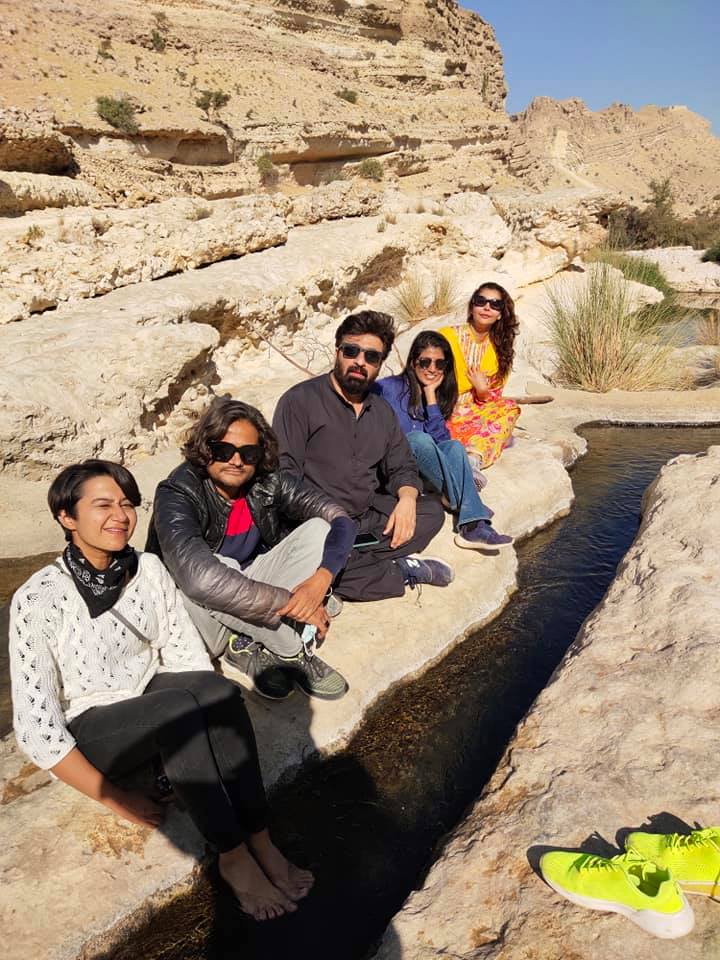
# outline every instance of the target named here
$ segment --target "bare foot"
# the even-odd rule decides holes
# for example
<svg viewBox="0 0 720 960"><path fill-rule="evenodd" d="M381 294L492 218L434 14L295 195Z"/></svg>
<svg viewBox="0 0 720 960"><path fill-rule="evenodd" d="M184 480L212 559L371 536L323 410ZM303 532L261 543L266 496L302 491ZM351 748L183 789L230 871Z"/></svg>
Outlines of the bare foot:
<svg viewBox="0 0 720 960"><path fill-rule="evenodd" d="M254 919L259 921L277 918L288 912L294 912L297 908L295 903L270 881L244 843L230 852L220 854L218 864L220 875L229 885L243 910Z"/></svg>
<svg viewBox="0 0 720 960"><path fill-rule="evenodd" d="M300 868L290 862L271 841L269 833L266 829L260 833L251 835L248 841L249 848L264 872L272 883L294 902L306 897L314 883L314 877L311 872Z"/></svg>

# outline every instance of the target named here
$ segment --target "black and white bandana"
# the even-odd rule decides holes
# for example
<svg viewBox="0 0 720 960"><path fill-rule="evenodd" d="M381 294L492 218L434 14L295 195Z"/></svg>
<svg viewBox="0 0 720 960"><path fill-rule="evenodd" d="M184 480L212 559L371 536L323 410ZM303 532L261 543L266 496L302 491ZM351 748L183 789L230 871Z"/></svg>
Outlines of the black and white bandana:
<svg viewBox="0 0 720 960"><path fill-rule="evenodd" d="M64 552L63 559L81 596L88 608L90 617L94 619L114 606L118 599L126 582L134 576L138 568L138 559L136 551L129 546L114 554L111 562L106 570L96 570L83 554L74 544L70 543Z"/></svg>

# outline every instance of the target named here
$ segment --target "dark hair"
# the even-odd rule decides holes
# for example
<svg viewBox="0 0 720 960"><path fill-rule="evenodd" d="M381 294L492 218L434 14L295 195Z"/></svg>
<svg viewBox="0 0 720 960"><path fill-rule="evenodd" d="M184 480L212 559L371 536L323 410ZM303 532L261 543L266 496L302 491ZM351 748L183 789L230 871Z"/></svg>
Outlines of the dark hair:
<svg viewBox="0 0 720 960"><path fill-rule="evenodd" d="M113 479L133 506L138 507L141 502L141 495L134 477L126 467L109 461L97 459L89 459L82 462L65 467L52 482L47 495L48 506L54 518L59 522L60 513L65 512L74 518L77 503L83 494L82 489L87 480L97 476L108 476ZM71 531L63 527L66 540L71 541Z"/></svg>
<svg viewBox="0 0 720 960"><path fill-rule="evenodd" d="M234 400L229 396L215 398L188 433L186 442L182 448L183 454L188 462L203 473L213 458L209 446L211 442L221 440L233 422L243 420L253 425L259 434L259 443L264 451L256 470L256 475L266 475L278 469L278 446L276 436L259 410L252 406L243 402Z"/></svg>
<svg viewBox="0 0 720 960"><path fill-rule="evenodd" d="M435 331L428 330L422 332L417 335L410 348L403 374L407 384L410 398L409 407L411 414L421 411L423 403L423 391L415 371L415 363L425 349L430 348L440 348L448 364L441 384L437 392L438 405L445 420L449 419L458 400L458 388L454 360L451 347L447 339L441 334Z"/></svg>
<svg viewBox="0 0 720 960"><path fill-rule="evenodd" d="M394 319L388 314L369 310L347 316L336 330L335 337L335 344L338 348L345 337L349 335L354 336L370 334L380 338L383 344L383 361L387 358L393 345L395 337Z"/></svg>
<svg viewBox="0 0 720 960"><path fill-rule="evenodd" d="M500 319L490 328L489 337L496 351L498 359L498 374L503 381L511 371L514 355L514 343L519 326L515 313L514 301L506 290L496 282L487 282L479 285L472 295L468 304L467 317L468 324L472 322L472 301L481 289L487 288L499 291L503 301L503 305Z"/></svg>

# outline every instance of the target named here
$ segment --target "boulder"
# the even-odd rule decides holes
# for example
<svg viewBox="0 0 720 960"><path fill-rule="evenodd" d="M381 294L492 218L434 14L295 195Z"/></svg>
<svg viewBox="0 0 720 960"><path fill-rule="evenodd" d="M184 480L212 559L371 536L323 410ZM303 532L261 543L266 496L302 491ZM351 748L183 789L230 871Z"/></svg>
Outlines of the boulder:
<svg viewBox="0 0 720 960"><path fill-rule="evenodd" d="M703 262L704 251L695 249L689 246L658 248L636 251L628 251L628 255L652 261L658 265L672 287L679 291L697 293L712 293L720 295L720 264L716 262Z"/></svg>
<svg viewBox="0 0 720 960"><path fill-rule="evenodd" d="M74 163L70 139L58 130L53 117L38 113L28 113L22 110L9 108L0 110L0 170L53 174L64 173L73 169Z"/></svg>
<svg viewBox="0 0 720 960"><path fill-rule="evenodd" d="M532 872L542 845L611 852L619 830L639 827L651 818L657 833L674 821L707 826L718 823L716 724L720 675L713 651L720 619L720 446L703 455L679 457L666 466L645 497L643 525L602 604L589 616L576 641L518 729L487 788L459 828L451 835L421 889L411 895L391 924L376 957L380 960L430 960L434 958L576 958L705 960L718 952L717 904L692 897L697 926L691 936L661 944L622 917L589 911L562 900Z"/></svg>
<svg viewBox="0 0 720 960"><path fill-rule="evenodd" d="M100 195L96 189L83 181L70 178L38 174L7 172L0 171L0 215L14 215L32 210L56 207L99 205L101 201Z"/></svg>

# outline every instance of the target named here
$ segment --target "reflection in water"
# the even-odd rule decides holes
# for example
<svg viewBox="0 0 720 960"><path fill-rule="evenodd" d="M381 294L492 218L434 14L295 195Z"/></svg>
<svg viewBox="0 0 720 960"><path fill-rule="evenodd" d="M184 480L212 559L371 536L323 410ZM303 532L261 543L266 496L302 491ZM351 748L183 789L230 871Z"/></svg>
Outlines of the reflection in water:
<svg viewBox="0 0 720 960"><path fill-rule="evenodd" d="M577 500L570 515L520 546L519 589L502 615L457 647L423 677L398 687L373 709L343 755L308 766L291 785L276 792L274 832L281 846L298 862L311 867L319 878L314 893L295 915L264 926L245 924L222 892L204 881L195 895L177 901L150 923L126 947L107 955L107 959L218 960L272 960L288 954L300 960L360 960L369 954L388 923L436 856L438 844L482 790L515 727L553 671L584 620L601 599L638 528L641 495L662 464L677 453L698 451L720 442L720 429L599 428L586 429L591 451L572 473ZM432 604L427 603L427 629L432 629Z"/></svg>

